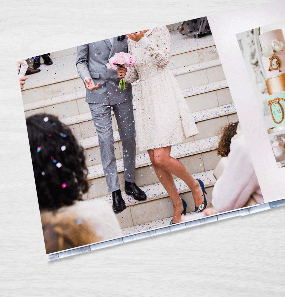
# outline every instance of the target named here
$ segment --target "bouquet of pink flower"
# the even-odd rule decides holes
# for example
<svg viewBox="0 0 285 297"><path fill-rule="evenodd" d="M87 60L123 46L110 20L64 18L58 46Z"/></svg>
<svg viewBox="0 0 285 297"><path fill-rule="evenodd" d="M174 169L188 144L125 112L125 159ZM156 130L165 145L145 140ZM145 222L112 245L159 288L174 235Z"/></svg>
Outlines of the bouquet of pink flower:
<svg viewBox="0 0 285 297"><path fill-rule="evenodd" d="M128 53L120 52L121 53L116 53L114 56L109 59L109 63L106 64L107 68L116 70L119 68L125 67L123 68L132 67L136 62L136 61L134 57ZM125 90L125 80L124 78L120 80L118 88L121 89L123 86L123 90Z"/></svg>

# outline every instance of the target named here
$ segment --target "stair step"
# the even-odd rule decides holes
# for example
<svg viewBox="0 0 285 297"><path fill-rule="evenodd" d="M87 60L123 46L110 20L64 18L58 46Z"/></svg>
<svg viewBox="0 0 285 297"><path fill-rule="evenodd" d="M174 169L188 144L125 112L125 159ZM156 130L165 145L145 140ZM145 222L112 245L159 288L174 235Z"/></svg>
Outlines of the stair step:
<svg viewBox="0 0 285 297"><path fill-rule="evenodd" d="M173 56L188 52L194 51L210 47L215 46L215 43L213 38L212 35L211 35L198 39L193 39L186 36L185 38L180 39L180 38L175 40L173 37L172 41L172 50L171 55ZM170 35L174 34L176 33L170 33L172 34Z"/></svg>
<svg viewBox="0 0 285 297"><path fill-rule="evenodd" d="M86 97L86 92L85 90L83 91L69 94L61 96L52 97L52 98L39 101L31 103L24 104L24 111L30 111L36 109L42 108L58 104L84 98ZM176 69L171 70L175 77L176 76L182 75L210 68L221 65L221 63L219 59L215 60L214 60L185 67L181 67ZM135 84L133 85L138 85L138 82ZM183 91L187 92L187 89ZM210 85L209 88L211 88Z"/></svg>
<svg viewBox="0 0 285 297"><path fill-rule="evenodd" d="M49 66L42 64L40 68L41 71L31 76L26 80L25 85L25 90L33 89L65 81L73 79L78 78L78 73L76 67L75 68L76 62L76 54L72 54L67 56L53 59L53 64Z"/></svg>
<svg viewBox="0 0 285 297"><path fill-rule="evenodd" d="M167 218L160 219L146 223L133 226L125 228L122 230L123 234L123 236L127 236L129 235L143 233L150 230L153 230L169 226L172 219L172 217L165 217ZM204 214L200 213L196 213L192 212L193 213L187 213L188 219L190 221L196 220L204 217ZM180 227L177 225L173 225L171 226ZM173 231L168 229L167 227L167 231ZM200 222L198 223L197 221L197 225L201 223ZM160 229L161 232L158 233L163 233ZM191 220L190 218L191 215Z"/></svg>
<svg viewBox="0 0 285 297"><path fill-rule="evenodd" d="M156 184L146 185L140 188L146 193L147 197L147 201L138 201L129 196L122 190L122 196L125 202L127 207L134 206L147 203L151 201L168 197L168 194L161 183L154 183ZM212 187L215 184L216 180L213 174L213 170L209 170L209 171L193 174L193 178L202 180L204 183L206 188ZM177 189L181 194L186 192L190 192L190 190L186 184L181 179L177 178L174 181ZM104 196L99 197L95 197L92 199L101 199L107 202L112 205L112 194Z"/></svg>
<svg viewBox="0 0 285 297"><path fill-rule="evenodd" d="M123 229L123 236L132 235L130 234L140 233L151 230L164 227L169 226L172 217L168 217L170 218L166 218L157 220L147 223L129 227Z"/></svg>
<svg viewBox="0 0 285 297"><path fill-rule="evenodd" d="M220 110L224 112L220 115L226 115L225 114L226 109L233 109L234 107L234 103L230 104L211 109L207 110L204 110L193 113L196 122L200 121L204 121L203 120L204 117L208 119L212 116L213 118L219 116L217 113L216 115L217 110ZM66 125L72 125L84 122L93 120L92 117L91 112L87 112L89 113L85 113L74 116L61 119L62 122ZM233 113L233 111L229 112L228 114ZM216 110L213 114L212 110ZM213 91L213 90L214 89L210 90ZM233 108L230 107L233 106ZM205 116L203 115L206 114Z"/></svg>
<svg viewBox="0 0 285 297"><path fill-rule="evenodd" d="M182 90L184 97L189 97L206 93L222 89L227 88L228 88L228 84L226 80L222 80L224 81L220 81L203 85L195 87L192 87Z"/></svg>
<svg viewBox="0 0 285 297"><path fill-rule="evenodd" d="M219 138L217 135L212 137L208 138L191 142L184 143L177 145L172 146L171 156L175 158L181 158L204 152L210 151L216 149L218 144ZM98 165L88 166L88 174L87 179L90 180L104 176L104 172L102 164L96 164ZM147 153L136 155L136 168L139 168L151 165L151 162ZM117 167L118 172L124 172L123 159L121 159L116 161Z"/></svg>
<svg viewBox="0 0 285 297"><path fill-rule="evenodd" d="M28 79L25 84L25 90L36 88L53 84L73 79L78 78L78 75L76 67L75 68L77 55L72 53L74 52L74 47L69 49L65 50L55 53L56 58L53 58L53 64L49 66L42 64L40 72L35 74ZM188 52L190 52L210 47L215 45L214 41L212 36L207 36L200 39L192 39L187 37L180 39L173 39L171 56L174 56ZM69 53L69 55L63 56L65 52Z"/></svg>
<svg viewBox="0 0 285 297"><path fill-rule="evenodd" d="M172 70L173 75L176 76L182 75L187 73L194 72L206 69L217 66L221 65L221 61L218 59L214 60L213 60L202 63L197 64L178 68Z"/></svg>

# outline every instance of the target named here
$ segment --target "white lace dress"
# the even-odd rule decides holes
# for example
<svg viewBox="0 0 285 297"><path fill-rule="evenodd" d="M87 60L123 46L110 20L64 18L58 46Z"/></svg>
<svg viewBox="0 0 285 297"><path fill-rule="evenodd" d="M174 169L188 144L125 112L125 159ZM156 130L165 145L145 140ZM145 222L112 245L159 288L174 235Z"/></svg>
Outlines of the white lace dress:
<svg viewBox="0 0 285 297"><path fill-rule="evenodd" d="M170 60L171 42L171 38L168 30L165 26L149 30L146 34L138 43L128 38L129 54L136 56L136 63L134 67L128 68L127 73L125 78L127 82L133 82L139 79L141 93L137 94L137 98L136 125L136 129L137 143L141 151L146 150L174 145L183 142L186 138L199 133L193 118L179 86L168 66Z"/></svg>

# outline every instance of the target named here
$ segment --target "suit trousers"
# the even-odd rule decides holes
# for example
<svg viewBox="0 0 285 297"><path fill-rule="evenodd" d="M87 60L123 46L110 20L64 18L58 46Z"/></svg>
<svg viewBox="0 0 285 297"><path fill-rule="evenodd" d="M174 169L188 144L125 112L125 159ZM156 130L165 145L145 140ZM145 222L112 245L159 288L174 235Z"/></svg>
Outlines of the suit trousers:
<svg viewBox="0 0 285 297"><path fill-rule="evenodd" d="M117 122L119 135L122 141L124 169L124 179L129 182L135 182L135 159L136 153L135 130L135 126L132 101L130 100L114 105L106 105L98 103L89 103L89 108L90 108L94 123L98 136L102 163L109 193L120 189L120 185L117 172L116 159L114 151L114 140L112 124L111 110L113 110Z"/></svg>

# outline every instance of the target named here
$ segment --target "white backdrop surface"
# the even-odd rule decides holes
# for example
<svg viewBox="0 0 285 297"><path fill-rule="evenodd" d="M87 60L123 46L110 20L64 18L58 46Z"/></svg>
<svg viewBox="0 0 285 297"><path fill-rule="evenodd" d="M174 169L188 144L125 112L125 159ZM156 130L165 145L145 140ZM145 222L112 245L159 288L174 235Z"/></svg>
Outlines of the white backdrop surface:
<svg viewBox="0 0 285 297"><path fill-rule="evenodd" d="M214 16L209 18L215 41L231 92L239 117L248 145L251 150L251 155L263 194L265 201L270 201L284 198L285 194L285 168L278 169L271 147L261 111L256 100L253 86L246 68L243 57L238 44L236 34L259 27L282 21L285 19L285 0L246 9L241 12L237 11L230 12L218 17Z"/></svg>
<svg viewBox="0 0 285 297"><path fill-rule="evenodd" d="M261 4L270 1L256 0L242 0L232 1L220 0L190 1L148 0L137 2L125 1L53 1L45 2L25 0L21 1L2 1L0 5L0 26L1 45L0 49L1 93L0 120L0 195L1 199L0 218L1 222L0 295L5 296L255 296L285 296L284 273L283 233L285 220L285 208L280 208L244 217L236 218L154 237L75 256L48 263L45 252L27 136L20 90L18 84L15 63L17 59L62 49L158 25L165 25L199 17ZM223 26L230 26L230 19Z"/></svg>

